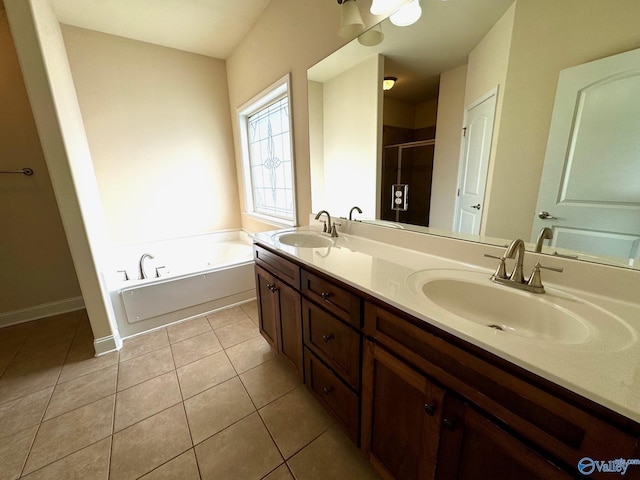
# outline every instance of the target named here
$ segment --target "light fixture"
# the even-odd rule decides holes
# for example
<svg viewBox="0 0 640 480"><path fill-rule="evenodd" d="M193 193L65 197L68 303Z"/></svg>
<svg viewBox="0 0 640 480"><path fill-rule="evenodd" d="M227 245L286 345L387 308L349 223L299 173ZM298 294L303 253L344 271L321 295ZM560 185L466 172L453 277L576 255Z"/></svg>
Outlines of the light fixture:
<svg viewBox="0 0 640 480"><path fill-rule="evenodd" d="M337 0L338 4L342 5L340 24L339 32L339 36L343 38L352 38L358 35L364 31L364 24L358 7L355 0Z"/></svg>
<svg viewBox="0 0 640 480"><path fill-rule="evenodd" d="M387 15L393 12L409 1L407 0L373 0L370 9L370 13L374 15Z"/></svg>
<svg viewBox="0 0 640 480"><path fill-rule="evenodd" d="M381 25L380 23L358 36L358 41L361 45L370 47L378 45L382 42L384 38L384 34L382 31Z"/></svg>
<svg viewBox="0 0 640 480"><path fill-rule="evenodd" d="M397 80L397 77L389 76L383 78L383 90L386 91L391 90L394 86Z"/></svg>
<svg viewBox="0 0 640 480"><path fill-rule="evenodd" d="M389 16L390 20L394 25L402 27L411 25L416 22L420 17L422 13L422 10L420 6L419 0L412 0L412 1L402 6L396 11Z"/></svg>

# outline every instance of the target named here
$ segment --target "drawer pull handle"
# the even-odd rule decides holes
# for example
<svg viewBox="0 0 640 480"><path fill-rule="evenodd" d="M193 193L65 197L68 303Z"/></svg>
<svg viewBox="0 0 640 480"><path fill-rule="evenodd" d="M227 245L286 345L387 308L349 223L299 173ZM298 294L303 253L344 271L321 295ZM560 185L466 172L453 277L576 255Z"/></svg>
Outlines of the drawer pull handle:
<svg viewBox="0 0 640 480"><path fill-rule="evenodd" d="M425 412L430 416L433 416L436 410L436 406L432 404L425 404L424 407Z"/></svg>
<svg viewBox="0 0 640 480"><path fill-rule="evenodd" d="M320 296L321 296L323 300L328 301L329 298L332 294L328 292L321 292Z"/></svg>
<svg viewBox="0 0 640 480"><path fill-rule="evenodd" d="M456 425L454 419L445 419L442 421L442 425L447 429L451 431L453 431L454 430Z"/></svg>
<svg viewBox="0 0 640 480"><path fill-rule="evenodd" d="M323 392L325 395L329 395L333 390L333 387L329 386L330 387L325 387L323 388Z"/></svg>
<svg viewBox="0 0 640 480"><path fill-rule="evenodd" d="M333 339L334 337L334 335L332 334L326 334L321 336L325 343L326 343Z"/></svg>
<svg viewBox="0 0 640 480"><path fill-rule="evenodd" d="M278 289L275 284L266 284L267 287L270 291L275 293Z"/></svg>

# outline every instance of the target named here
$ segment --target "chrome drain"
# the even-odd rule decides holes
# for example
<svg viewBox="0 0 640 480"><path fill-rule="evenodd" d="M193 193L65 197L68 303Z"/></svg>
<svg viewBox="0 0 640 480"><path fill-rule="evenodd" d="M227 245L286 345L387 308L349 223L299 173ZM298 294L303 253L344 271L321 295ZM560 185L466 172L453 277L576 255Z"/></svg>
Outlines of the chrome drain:
<svg viewBox="0 0 640 480"><path fill-rule="evenodd" d="M494 324L489 324L488 327L491 328L502 331L504 330L502 326Z"/></svg>

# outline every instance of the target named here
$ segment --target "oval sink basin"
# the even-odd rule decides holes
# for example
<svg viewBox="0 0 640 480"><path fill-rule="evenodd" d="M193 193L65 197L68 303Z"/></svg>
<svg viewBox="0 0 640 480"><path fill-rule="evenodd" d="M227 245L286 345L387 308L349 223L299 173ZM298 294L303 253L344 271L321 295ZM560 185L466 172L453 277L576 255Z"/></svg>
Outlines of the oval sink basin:
<svg viewBox="0 0 640 480"><path fill-rule="evenodd" d="M443 269L418 272L407 278L409 288L423 300L449 314L484 327L494 329L497 335L503 334L542 344L568 347L583 346L595 347L600 342L604 348L619 350L635 342L636 334L622 319L596 305L574 296L549 288L545 294L536 294L493 283L485 273Z"/></svg>
<svg viewBox="0 0 640 480"><path fill-rule="evenodd" d="M278 242L285 245L301 248L320 248L332 246L333 242L330 237L324 236L317 232L284 232L273 235L273 239Z"/></svg>

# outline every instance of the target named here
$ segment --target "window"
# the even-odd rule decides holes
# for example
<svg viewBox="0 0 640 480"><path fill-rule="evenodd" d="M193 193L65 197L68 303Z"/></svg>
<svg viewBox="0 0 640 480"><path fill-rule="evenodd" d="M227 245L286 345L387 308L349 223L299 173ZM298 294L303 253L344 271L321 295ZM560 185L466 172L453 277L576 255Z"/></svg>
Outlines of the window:
<svg viewBox="0 0 640 480"><path fill-rule="evenodd" d="M287 75L239 109L240 132L242 147L246 203L248 213L278 224L295 225L296 220L294 178L294 162L292 153L291 120L289 96L289 76Z"/></svg>

